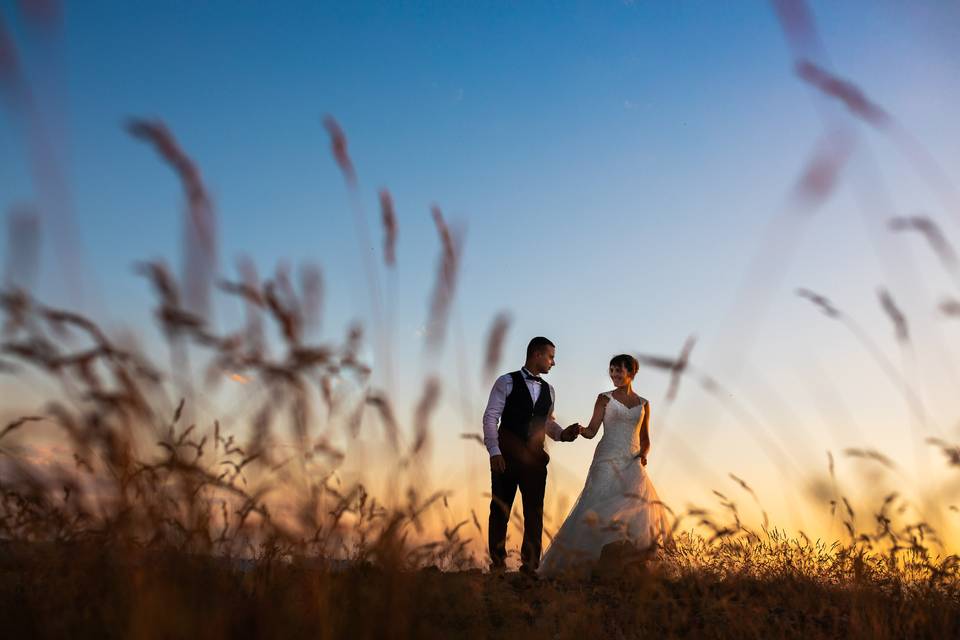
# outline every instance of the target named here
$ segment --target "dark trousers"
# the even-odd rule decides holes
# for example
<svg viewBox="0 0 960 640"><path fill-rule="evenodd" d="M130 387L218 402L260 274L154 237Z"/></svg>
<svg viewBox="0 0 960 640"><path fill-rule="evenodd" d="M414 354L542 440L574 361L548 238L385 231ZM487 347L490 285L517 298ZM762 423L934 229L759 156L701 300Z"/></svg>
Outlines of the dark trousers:
<svg viewBox="0 0 960 640"><path fill-rule="evenodd" d="M506 537L510 514L518 487L521 494L524 522L524 531L521 549L521 562L526 569L535 570L539 567L542 545L543 507L547 469L546 464L526 464L519 462L511 456L505 456L506 470L503 474L492 472L492 495L488 528L488 541L492 568L504 567L506 558Z"/></svg>

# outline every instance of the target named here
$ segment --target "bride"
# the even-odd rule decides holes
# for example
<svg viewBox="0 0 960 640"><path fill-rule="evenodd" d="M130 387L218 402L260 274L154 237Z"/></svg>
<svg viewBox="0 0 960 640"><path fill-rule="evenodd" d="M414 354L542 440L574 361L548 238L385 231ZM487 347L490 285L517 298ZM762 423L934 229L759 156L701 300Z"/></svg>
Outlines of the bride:
<svg viewBox="0 0 960 640"><path fill-rule="evenodd" d="M593 438L604 424L604 433L597 447L581 494L544 555L540 568L541 575L557 575L585 565L599 558L602 548L609 543L626 540L643 549L666 542L669 533L666 512L645 469L650 446L649 423L650 413L649 402L635 393L631 386L640 364L632 355L620 354L610 360L609 375L616 388L598 396L589 425L579 430L584 438Z"/></svg>

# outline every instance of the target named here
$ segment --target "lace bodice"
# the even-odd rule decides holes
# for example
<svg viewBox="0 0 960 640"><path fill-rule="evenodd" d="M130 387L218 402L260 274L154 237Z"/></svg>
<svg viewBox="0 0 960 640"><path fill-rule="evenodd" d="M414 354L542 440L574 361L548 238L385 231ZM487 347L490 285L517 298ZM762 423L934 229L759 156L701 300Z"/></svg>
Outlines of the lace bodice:
<svg viewBox="0 0 960 640"><path fill-rule="evenodd" d="M640 429L648 401L641 398L641 402L638 406L630 408L623 404L613 396L612 392L607 392L603 394L609 398L603 420L603 434L596 448L594 456L594 462L602 460L617 459L634 456L640 453Z"/></svg>

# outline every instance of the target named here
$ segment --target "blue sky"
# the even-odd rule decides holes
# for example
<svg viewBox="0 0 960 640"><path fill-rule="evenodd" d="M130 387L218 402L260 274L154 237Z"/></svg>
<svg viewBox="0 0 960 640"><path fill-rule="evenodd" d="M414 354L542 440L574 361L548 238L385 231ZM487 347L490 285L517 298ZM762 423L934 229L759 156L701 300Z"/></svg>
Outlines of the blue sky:
<svg viewBox="0 0 960 640"><path fill-rule="evenodd" d="M23 25L10 1L0 1L49 122L63 122L60 143L88 278L101 288L111 322L137 324L147 320L149 295L129 267L136 260L160 255L177 264L182 196L172 172L121 127L128 116L162 118L199 165L217 207L222 269L229 270L237 254L250 253L264 274L280 259L320 263L328 286L327 336L368 312L349 200L320 121L329 112L345 127L372 229L376 230L376 190L386 185L395 197L400 227L396 345L408 381L433 368L448 375L470 362L467 408L448 386L436 450L460 451L482 486L484 457L455 435L476 428L486 391L478 372L484 334L496 311L511 310L514 320L507 347L515 367L528 337L543 333L557 341L559 366L551 375L562 420L586 420L596 392L606 389L605 360L618 351L674 353L691 332L700 335L699 356L717 349L737 290L767 222L780 212L822 129L821 100L792 74L790 52L767 2L610 2L283 3L223 2L82 2L68 5L61 40L47 45ZM918 242L895 245L916 278L897 283L880 263L856 202L863 194L844 184L815 217L758 333L738 390L760 406L771 425L812 457L803 464L824 466L823 449L867 444L836 433L835 421L853 419L872 425L877 448L903 448L904 404L855 342L791 294L796 285L821 290L851 312L900 361L874 293L883 284L916 305L917 323L940 336L918 346L918 370L944 430L953 429L956 405L949 400L957 330L936 318L933 307L950 286ZM953 123L958 99L960 9L949 3L812 3L835 72L852 79L895 116L954 177L960 176L960 138ZM424 321L439 248L428 208L435 202L467 231L452 337L441 362L424 363L418 332ZM670 432L703 449L723 452L716 471L770 478L771 470L716 407L692 389L670 415ZM851 171L880 171L895 216L926 211L958 238L951 215L886 139L866 129ZM21 124L9 109L0 112L0 206L35 199ZM554 456L561 487L573 492L592 452L585 445ZM813 386L828 378L847 406L815 419ZM685 500L681 471L665 464L661 494ZM639 391L659 402L666 382L656 372L642 372ZM48 245L41 290L62 295ZM413 383L397 391L408 398L420 388ZM771 400L773 387L790 409ZM440 460L437 475L453 478Z"/></svg>

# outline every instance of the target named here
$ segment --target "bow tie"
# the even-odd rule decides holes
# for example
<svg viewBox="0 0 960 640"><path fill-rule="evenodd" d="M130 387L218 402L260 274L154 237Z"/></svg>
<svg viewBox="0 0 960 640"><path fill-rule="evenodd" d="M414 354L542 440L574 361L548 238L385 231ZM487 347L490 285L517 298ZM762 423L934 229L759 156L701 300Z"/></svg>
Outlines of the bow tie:
<svg viewBox="0 0 960 640"><path fill-rule="evenodd" d="M525 374L525 378L528 380L534 381L542 384L543 382L542 378L537 376L534 376L530 374Z"/></svg>

